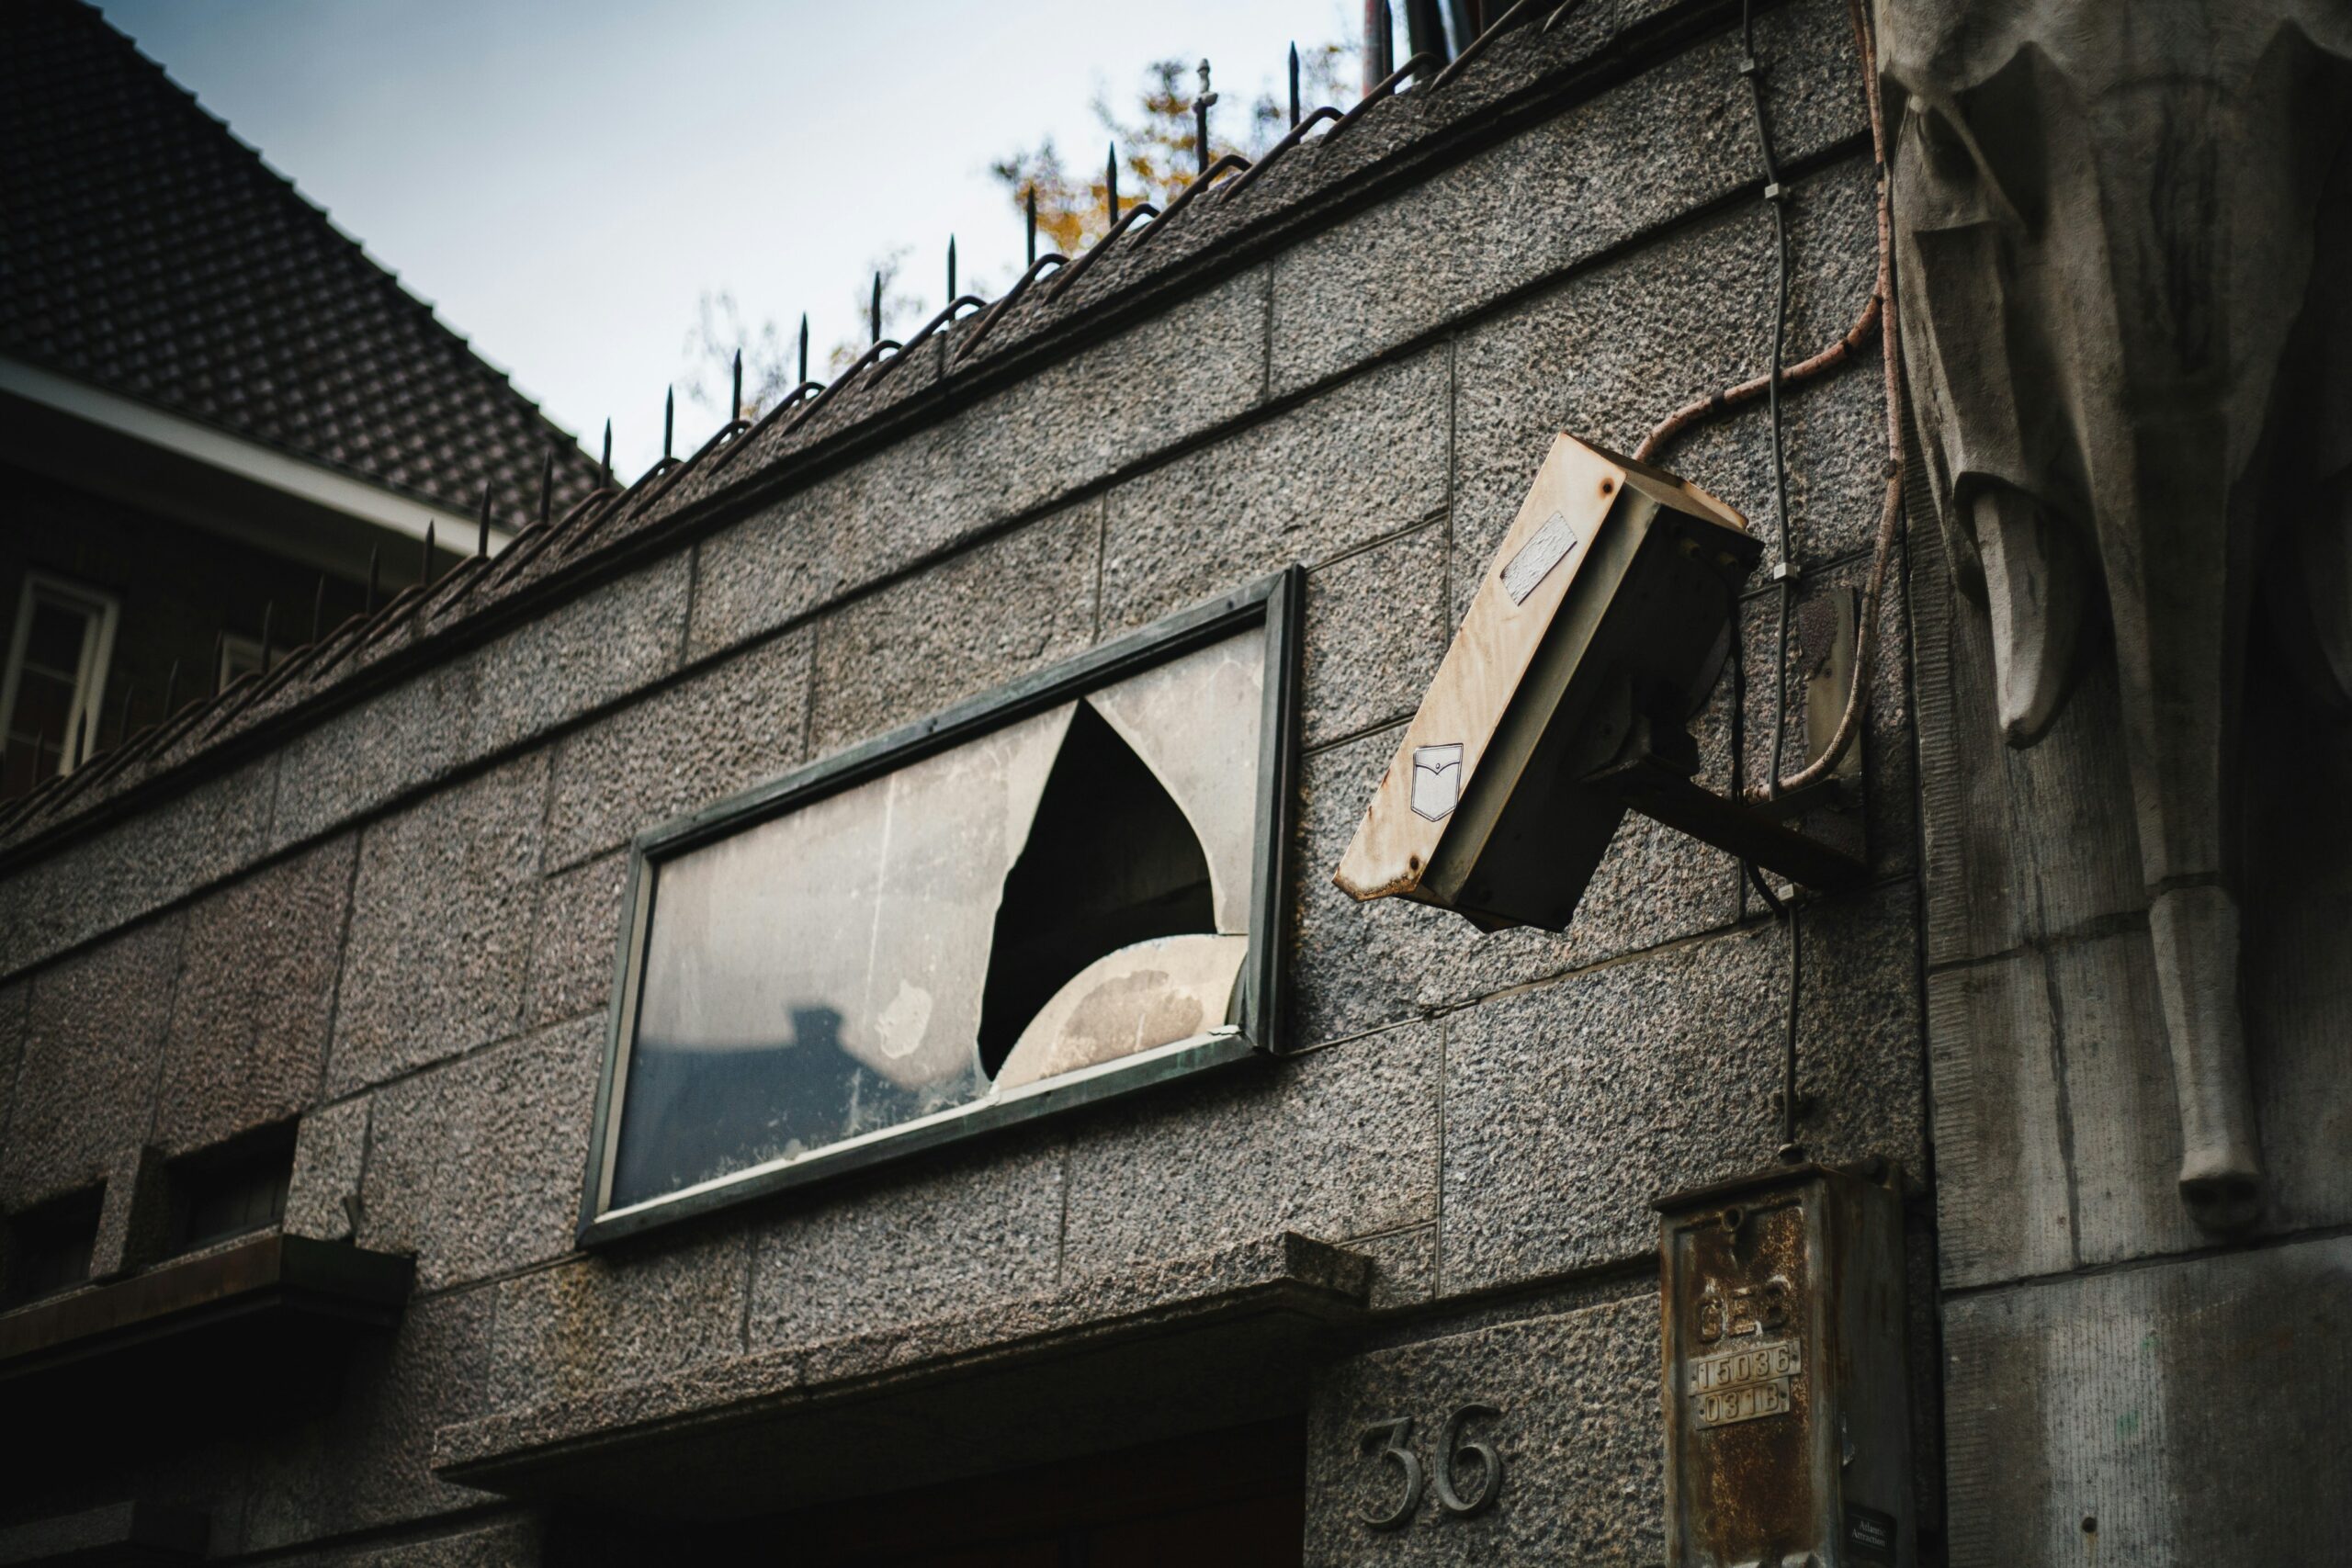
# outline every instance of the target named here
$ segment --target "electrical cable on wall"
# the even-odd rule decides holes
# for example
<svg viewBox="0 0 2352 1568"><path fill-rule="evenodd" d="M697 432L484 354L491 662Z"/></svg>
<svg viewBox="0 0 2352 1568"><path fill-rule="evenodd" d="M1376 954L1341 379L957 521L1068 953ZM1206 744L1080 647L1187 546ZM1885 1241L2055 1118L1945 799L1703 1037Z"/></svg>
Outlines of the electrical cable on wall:
<svg viewBox="0 0 2352 1568"><path fill-rule="evenodd" d="M1901 522L1902 457L1899 418L1899 370L1893 296L1890 198L1882 103L1876 76L1874 43L1860 0L1848 0L1858 58L1862 69L1876 178L1877 273L1873 292L1864 310L1842 339L1796 367L1783 367L1790 274L1783 186L1773 153L1752 28L1752 0L1742 0L1740 73L1747 84L1764 175L1763 194L1772 212L1776 273L1771 355L1767 373L1678 409L1651 431L1634 456L1650 461L1665 445L1691 426L1762 396L1768 404L1780 562L1771 573L1779 585L1771 750L1761 793L1745 784L1745 649L1735 594L1729 617L1730 669L1734 684L1730 739L1736 793L1743 798L1770 800L1817 783L1835 768L1859 735L1885 578ZM1790 538L1781 393L1849 361L1874 329L1881 337L1886 427L1885 494L1858 621L1851 680L1838 724L1820 753L1794 774L1783 774L1790 626L1796 571ZM1801 945L1797 908L1775 894L1752 861L1741 861L1742 874L1788 933L1790 967L1783 1046L1780 1156L1792 1162L1804 1157L1796 1137Z"/></svg>

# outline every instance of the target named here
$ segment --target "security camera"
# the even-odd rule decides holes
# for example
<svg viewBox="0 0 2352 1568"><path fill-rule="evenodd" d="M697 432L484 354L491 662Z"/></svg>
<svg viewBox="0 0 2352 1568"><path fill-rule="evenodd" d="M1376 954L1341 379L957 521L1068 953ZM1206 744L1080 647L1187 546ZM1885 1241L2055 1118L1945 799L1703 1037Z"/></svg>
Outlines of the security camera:
<svg viewBox="0 0 2352 1568"><path fill-rule="evenodd" d="M1691 783L1699 760L1686 723L1703 705L1729 654L1735 604L1761 548L1733 508L1670 473L1562 434L1557 436L1338 869L1334 882L1357 900L1396 896L1455 910L1486 931L1519 925L1565 929L1626 809L1642 811L1814 884L1846 880L1855 869L1850 861Z"/></svg>

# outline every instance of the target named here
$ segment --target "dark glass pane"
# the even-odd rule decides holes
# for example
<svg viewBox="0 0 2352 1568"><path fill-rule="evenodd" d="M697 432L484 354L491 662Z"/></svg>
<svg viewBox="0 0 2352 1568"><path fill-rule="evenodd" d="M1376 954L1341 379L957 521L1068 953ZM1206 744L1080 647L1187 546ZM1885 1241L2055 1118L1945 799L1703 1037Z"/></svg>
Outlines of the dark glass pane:
<svg viewBox="0 0 2352 1568"><path fill-rule="evenodd" d="M27 664L71 679L79 671L88 622L87 614L58 602L39 597L34 598L25 655Z"/></svg>

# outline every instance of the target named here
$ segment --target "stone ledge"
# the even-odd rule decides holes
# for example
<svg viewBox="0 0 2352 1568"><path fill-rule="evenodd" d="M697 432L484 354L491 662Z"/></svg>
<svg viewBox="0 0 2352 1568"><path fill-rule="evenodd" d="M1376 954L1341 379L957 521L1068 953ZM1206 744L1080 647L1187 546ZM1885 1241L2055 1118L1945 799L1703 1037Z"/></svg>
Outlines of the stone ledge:
<svg viewBox="0 0 2352 1568"><path fill-rule="evenodd" d="M629 1498L638 1510L707 1517L902 1487L908 1475L944 1480L1305 1409L1313 1353L1368 1311L1372 1265L1359 1254L1284 1231L1194 1258L1092 1275L1048 1295L891 1329L750 1354L645 1382L442 1427L435 1444L434 1469L447 1480L532 1501Z"/></svg>

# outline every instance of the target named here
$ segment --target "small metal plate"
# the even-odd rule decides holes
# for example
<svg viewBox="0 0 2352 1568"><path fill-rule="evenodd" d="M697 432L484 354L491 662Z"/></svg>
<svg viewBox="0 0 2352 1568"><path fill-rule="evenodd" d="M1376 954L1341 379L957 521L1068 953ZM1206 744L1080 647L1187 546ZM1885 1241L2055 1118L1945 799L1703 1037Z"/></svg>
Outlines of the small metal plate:
<svg viewBox="0 0 2352 1568"><path fill-rule="evenodd" d="M1505 564L1501 573L1502 586L1514 604L1523 604L1542 581L1573 551L1578 541L1576 530L1563 513L1555 510L1532 538Z"/></svg>
<svg viewBox="0 0 2352 1568"><path fill-rule="evenodd" d="M1803 1374L1802 1342L1792 1338L1747 1346L1687 1360L1683 1385L1691 1399L1693 1417L1703 1427L1788 1414L1792 1406L1792 1381Z"/></svg>

